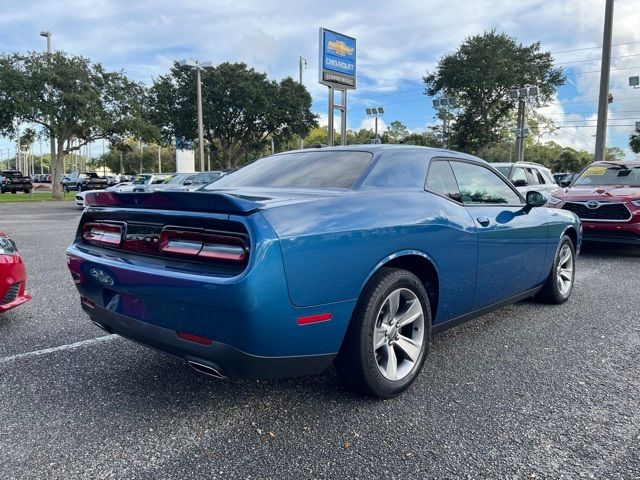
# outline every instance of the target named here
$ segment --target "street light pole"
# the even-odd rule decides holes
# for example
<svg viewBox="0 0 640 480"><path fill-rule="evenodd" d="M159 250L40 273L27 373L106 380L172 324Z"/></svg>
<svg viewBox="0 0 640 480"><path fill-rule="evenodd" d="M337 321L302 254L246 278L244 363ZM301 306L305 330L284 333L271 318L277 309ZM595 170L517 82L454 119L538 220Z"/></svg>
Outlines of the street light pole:
<svg viewBox="0 0 640 480"><path fill-rule="evenodd" d="M375 135L374 143L377 144L379 143L378 126L378 117L382 116L385 112L384 111L384 107L373 107L369 108L366 108L366 113L368 117L374 117Z"/></svg>
<svg viewBox="0 0 640 480"><path fill-rule="evenodd" d="M205 172L204 150L203 129L202 95L201 80L201 68L196 66L197 88L197 103L198 137L199 150L200 166L200 171Z"/></svg>
<svg viewBox="0 0 640 480"><path fill-rule="evenodd" d="M596 133L595 161L603 161L605 156L609 95L610 69L612 38L612 26L613 20L614 0L606 0L605 13L601 67L601 72Z"/></svg>
<svg viewBox="0 0 640 480"><path fill-rule="evenodd" d="M302 85L303 83L303 72L307 65L307 60L301 56L299 58L299 84ZM300 148L303 149L304 147L304 137L301 136L300 143Z"/></svg>
<svg viewBox="0 0 640 480"><path fill-rule="evenodd" d="M56 143L55 138L52 132L49 132L50 140L50 172L53 174L58 173L54 166L56 158ZM52 40L51 42L52 33L48 31L44 31L40 32L41 36L46 38L47 46L47 53L49 61L51 60L52 50ZM51 125L52 121L51 116L49 119L49 124ZM52 175L52 182L56 181Z"/></svg>
<svg viewBox="0 0 640 480"><path fill-rule="evenodd" d="M200 167L200 171L205 171L204 149L203 128L202 90L201 73L203 69L214 67L211 62L200 62L193 60L183 60L178 63L182 67L187 67L196 71L196 75L197 105L198 140L199 145Z"/></svg>

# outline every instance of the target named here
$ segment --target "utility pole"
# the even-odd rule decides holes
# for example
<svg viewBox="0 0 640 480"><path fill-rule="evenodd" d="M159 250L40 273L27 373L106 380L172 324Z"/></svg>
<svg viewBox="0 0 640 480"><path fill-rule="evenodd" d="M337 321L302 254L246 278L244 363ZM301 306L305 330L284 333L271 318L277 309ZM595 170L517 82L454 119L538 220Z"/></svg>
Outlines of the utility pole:
<svg viewBox="0 0 640 480"><path fill-rule="evenodd" d="M158 158L158 173L162 173L161 156L161 147L162 146L158 145L158 152L157 150Z"/></svg>
<svg viewBox="0 0 640 480"><path fill-rule="evenodd" d="M299 84L302 85L303 83L303 72L306 68L307 64L307 60L301 56L299 58ZM304 139L301 135L300 144L300 148L303 149L304 147Z"/></svg>
<svg viewBox="0 0 640 480"><path fill-rule="evenodd" d="M612 40L612 28L613 20L614 0L606 0L602 52L600 85L596 136L595 161L602 161L605 157L607 130L608 108L610 73L611 52Z"/></svg>

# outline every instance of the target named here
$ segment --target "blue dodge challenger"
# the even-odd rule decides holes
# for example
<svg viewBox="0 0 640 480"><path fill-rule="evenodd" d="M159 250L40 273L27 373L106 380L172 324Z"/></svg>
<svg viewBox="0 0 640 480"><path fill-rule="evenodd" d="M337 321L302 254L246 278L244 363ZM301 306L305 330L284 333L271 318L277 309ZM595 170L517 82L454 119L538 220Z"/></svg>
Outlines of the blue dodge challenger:
<svg viewBox="0 0 640 480"><path fill-rule="evenodd" d="M116 193L100 192L89 194L74 243L68 248L68 264L81 297L81 305L97 326L185 360L196 370L217 377L276 377L313 374L324 371L332 362L348 386L366 394L388 398L406 389L415 379L424 364L432 334L511 303L533 296L545 302L559 304L569 299L574 283L576 257L581 244L582 227L574 213L543 207L545 200L539 192L528 192L526 199L485 160L452 151L410 146L364 145L294 151L263 158L195 192Z"/></svg>

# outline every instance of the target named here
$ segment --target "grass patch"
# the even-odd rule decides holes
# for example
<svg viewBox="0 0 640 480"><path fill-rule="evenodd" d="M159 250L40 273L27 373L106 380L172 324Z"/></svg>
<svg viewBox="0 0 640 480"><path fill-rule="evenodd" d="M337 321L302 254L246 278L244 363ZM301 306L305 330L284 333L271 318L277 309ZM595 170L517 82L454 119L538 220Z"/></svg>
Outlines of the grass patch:
<svg viewBox="0 0 640 480"><path fill-rule="evenodd" d="M55 201L52 197L52 192L37 192L29 194L20 193L14 194L8 193L0 194L0 203L32 202ZM75 199L75 192L64 195L64 200L70 201Z"/></svg>

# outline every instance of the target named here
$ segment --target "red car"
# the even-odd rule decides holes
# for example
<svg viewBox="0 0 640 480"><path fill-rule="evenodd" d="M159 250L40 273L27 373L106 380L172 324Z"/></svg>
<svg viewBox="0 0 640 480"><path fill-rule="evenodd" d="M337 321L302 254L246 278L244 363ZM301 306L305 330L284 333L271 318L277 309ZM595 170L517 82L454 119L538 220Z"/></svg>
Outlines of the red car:
<svg viewBox="0 0 640 480"><path fill-rule="evenodd" d="M4 312L25 302L31 299L30 295L26 291L26 273L24 264L13 241L7 237L4 233L0 232L0 313Z"/></svg>
<svg viewBox="0 0 640 480"><path fill-rule="evenodd" d="M569 187L554 192L548 200L547 207L564 209L574 212L582 221L584 232L583 241L590 242L623 243L625 244L640 245L640 161L622 161L618 162L595 162L585 169L573 182Z"/></svg>

